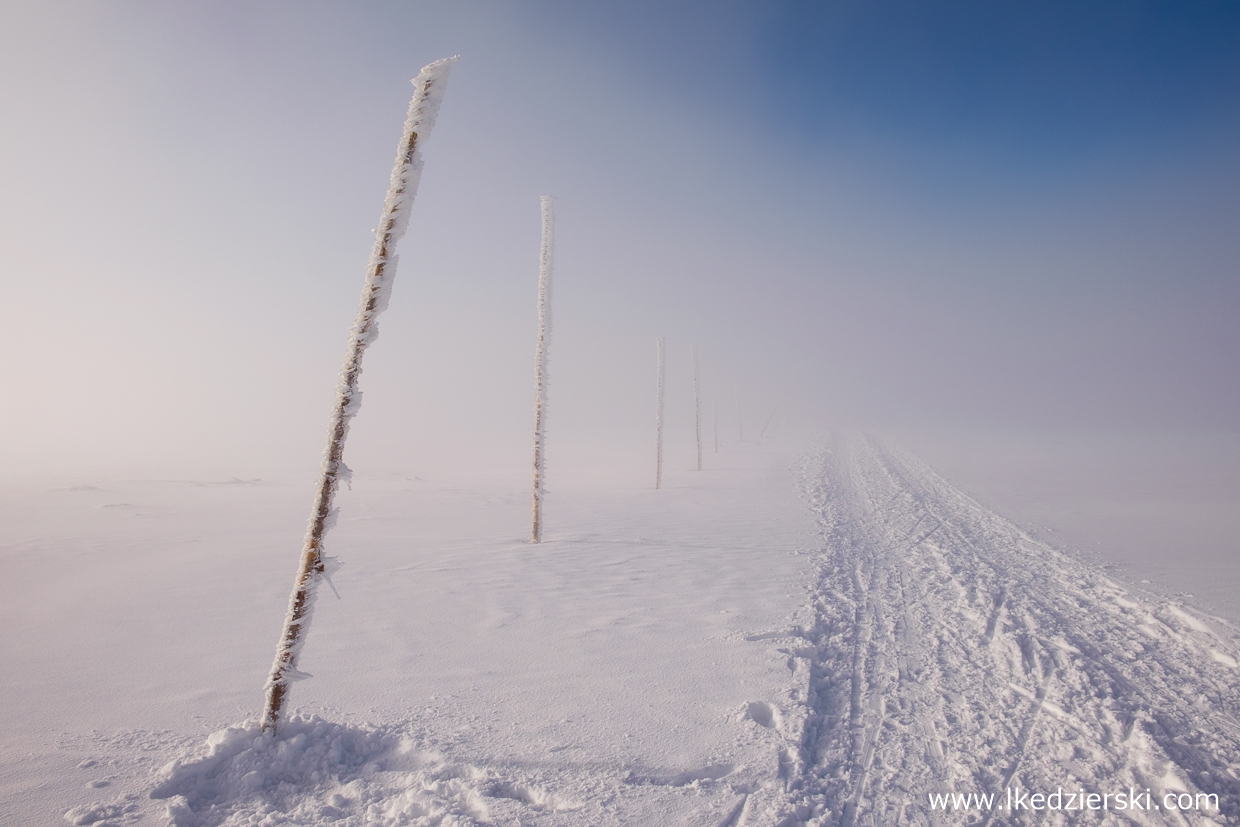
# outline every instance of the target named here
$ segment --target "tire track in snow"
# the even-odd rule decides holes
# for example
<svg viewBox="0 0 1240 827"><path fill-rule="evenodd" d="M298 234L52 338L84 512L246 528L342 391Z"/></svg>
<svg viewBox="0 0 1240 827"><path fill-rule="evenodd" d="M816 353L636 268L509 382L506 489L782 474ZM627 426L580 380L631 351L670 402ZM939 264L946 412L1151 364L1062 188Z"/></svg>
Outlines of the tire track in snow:
<svg viewBox="0 0 1240 827"><path fill-rule="evenodd" d="M737 824L807 825L934 824L945 816L928 810L927 792L994 793L1001 798L1008 785L1031 791L1083 787L1093 791L1180 789L1219 796L1219 812L1208 813L1216 823L1240 823L1240 672L1233 665L1239 657L1235 628L1170 602L1132 594L1094 569L1034 539L948 484L913 458L867 437L838 436L802 469L803 488L818 518L822 541L809 606L786 651L798 689L785 734L792 744L781 761L782 799L738 820ZM1144 814L1153 823L1180 823L1177 816Z"/></svg>

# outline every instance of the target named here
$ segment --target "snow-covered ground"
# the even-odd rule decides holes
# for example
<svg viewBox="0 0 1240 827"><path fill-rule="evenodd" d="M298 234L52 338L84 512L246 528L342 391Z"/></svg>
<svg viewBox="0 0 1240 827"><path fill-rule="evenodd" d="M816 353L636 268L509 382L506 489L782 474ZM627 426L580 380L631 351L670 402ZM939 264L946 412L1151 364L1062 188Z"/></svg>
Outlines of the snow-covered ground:
<svg viewBox="0 0 1240 827"><path fill-rule="evenodd" d="M1238 622L1240 616L1240 484L1240 434L1233 432L1128 432L972 433L901 433L895 438L954 484L1057 547L1072 549L1115 572L1119 577L1160 593L1184 600Z"/></svg>
<svg viewBox="0 0 1240 827"><path fill-rule="evenodd" d="M7 824L273 824L730 825L1001 823L1240 823L1240 649L1234 628L1181 604L1124 587L1076 558L1047 546L955 489L908 453L869 437L841 434L812 450L771 440L707 454L705 471L666 468L662 491L626 474L550 477L544 544L528 545L529 493L518 481L473 482L357 475L327 547L346 563L321 599L300 668L315 676L293 687L294 717L274 740L260 736L254 724L293 572L310 494L301 485L271 481L87 481L0 491L3 741L0 757L0 820ZM1109 796L1106 811L934 811L930 794L998 794L997 809L1008 787L1031 794L1084 791ZM1217 797L1219 808L1180 813L1157 808L1166 793ZM1147 790L1151 809L1118 808L1116 794Z"/></svg>
<svg viewBox="0 0 1240 827"><path fill-rule="evenodd" d="M823 812L825 823L933 823L929 794L997 795L996 809L972 815L983 823L1064 818L1070 823L1202 823L1205 816L1226 824L1240 819L1240 654L1235 627L1175 603L1132 592L1094 569L1038 541L954 488L912 457L869 438L838 437L807 466L806 485L822 524L822 542L808 616L789 635L788 650L802 681L795 690L808 718L796 751L791 751L786 786L801 816ZM1099 795L1073 806L1062 796L1055 812L998 809L1010 802L1008 791L1047 795L1062 791ZM1168 792L1192 801L1193 811L1185 816L1164 807Z"/></svg>

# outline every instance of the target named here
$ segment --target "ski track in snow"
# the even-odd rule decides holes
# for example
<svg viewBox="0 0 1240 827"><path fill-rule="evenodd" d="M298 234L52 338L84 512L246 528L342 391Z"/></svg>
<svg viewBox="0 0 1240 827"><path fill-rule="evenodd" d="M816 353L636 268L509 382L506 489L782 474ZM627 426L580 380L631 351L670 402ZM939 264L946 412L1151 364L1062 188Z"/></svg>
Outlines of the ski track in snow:
<svg viewBox="0 0 1240 827"><path fill-rule="evenodd" d="M1135 595L1095 570L1042 543L958 491L914 459L869 438L840 436L803 467L804 488L821 523L822 547L806 619L790 636L785 650L797 680L786 703L798 720L783 731L790 741L782 761L782 788L763 823L864 825L1030 823L1063 818L1074 824L1115 823L1161 824L1240 823L1240 680L1234 627L1172 603ZM932 813L926 796L932 793L997 793L1001 803L1009 785L1036 792L1152 790L1155 805L1165 790L1218 795L1217 813L1151 811Z"/></svg>
<svg viewBox="0 0 1240 827"><path fill-rule="evenodd" d="M1240 824L1240 648L1233 626L1173 602L1125 589L1092 567L1037 540L952 487L916 459L869 436L839 435L795 469L819 530L809 555L807 603L786 627L746 634L752 653L786 663L785 695L748 700L722 724L736 739L703 764L665 769L583 756L581 743L561 743L536 760L493 752L501 742L473 737L493 725L462 710L433 708L382 724L342 724L306 715L291 720L274 740L249 723L217 732L196 750L169 733L131 733L122 739L181 756L160 770L142 799L132 794L68 811L68 823L100 827L136 823L158 803L176 827L227 825L700 825L704 827L823 827L827 825L1052 824ZM1003 794L1008 787L1042 793L1150 791L1155 805L1165 791L1216 795L1218 811L936 812L927 804L930 793ZM81 764L107 784L104 767L91 760Z"/></svg>

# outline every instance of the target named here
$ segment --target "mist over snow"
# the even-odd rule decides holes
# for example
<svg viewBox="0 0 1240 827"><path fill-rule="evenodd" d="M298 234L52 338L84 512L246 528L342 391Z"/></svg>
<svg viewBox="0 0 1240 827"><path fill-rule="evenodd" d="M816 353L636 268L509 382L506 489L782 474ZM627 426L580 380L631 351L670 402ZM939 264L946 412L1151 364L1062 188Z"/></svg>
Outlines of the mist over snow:
<svg viewBox="0 0 1240 827"><path fill-rule="evenodd" d="M977 60L950 77L933 39L950 23L931 25L912 54L886 69L888 87L913 75L970 116L956 123L926 103L900 116L882 102L873 72L915 36L902 28L885 35L880 16L803 21L802 39L861 37L876 54L851 66L814 66L817 51L789 34L808 7L775 12L737 4L718 14L637 6L590 13L568 4L381 4L365 11L338 4L34 6L6 11L4 342L7 386L22 388L22 402L5 407L7 470L313 463L411 72L435 56L462 53L450 101L437 131L381 347L372 352L354 454L449 465L475 445L490 463L522 461L539 193L560 197L557 427L592 442L644 434L650 340L667 334L670 348L702 347L704 381L788 400L808 420L880 426L1101 430L1234 430L1237 415L1235 239L1235 58L1156 42L1162 6L1134 9L1114 21L1099 9L1072 38L1035 28L1026 43L1011 31L1027 20L979 19L973 39L995 29L1015 39L1008 92L1041 127L1017 131L995 88L976 88L988 54L975 40L951 44ZM1112 27L1134 28L1153 41L1148 56L1195 105L1150 136L1143 129L1168 94L1136 99L1113 48L1089 60L1090 42ZM1230 12L1201 11L1197 27L1231 26ZM1085 86L1069 113L1052 93Z"/></svg>
<svg viewBox="0 0 1240 827"><path fill-rule="evenodd" d="M1169 688L1178 669L1201 671L1202 721L1233 714L1227 684L1240 605L1240 278L1240 11L1225 3L838 3L304 2L51 2L0 8L0 384L0 553L5 561L4 730L0 822L112 824L165 816L178 824L257 823L268 805L303 823L370 817L394 823L605 823L802 824L913 816L882 808L908 791L896 757L931 752L925 783L946 784L963 766L932 748L954 737L1006 774L1053 731L1088 733L1082 755L1053 754L1085 783L1149 780L1236 797L1232 772ZM346 560L306 650L316 679L295 685L298 745L269 755L250 733L309 505L344 350L414 76L422 65L456 54L378 340L368 349L345 459L357 476L328 549ZM556 196L554 331L547 370L547 548L527 547L541 195ZM871 635L866 686L843 730L807 693L823 675L854 675L840 635ZM1071 599L1120 609L1093 618L1038 593L1013 547L1063 572ZM662 499L654 498L656 339L665 338ZM700 363L703 472L694 472L692 345ZM866 609L854 625L815 602L837 592ZM951 527L909 550L899 534L934 518ZM977 661L957 669L953 636L988 641ZM945 692L988 721L928 701ZM858 580L836 565L844 547L858 555ZM1100 655L1073 643L1094 633L1111 642ZM998 708L1032 728L1000 733ZM421 605L393 614L382 608L416 593ZM264 798L279 774L298 792ZM902 688L921 661L917 697Z"/></svg>

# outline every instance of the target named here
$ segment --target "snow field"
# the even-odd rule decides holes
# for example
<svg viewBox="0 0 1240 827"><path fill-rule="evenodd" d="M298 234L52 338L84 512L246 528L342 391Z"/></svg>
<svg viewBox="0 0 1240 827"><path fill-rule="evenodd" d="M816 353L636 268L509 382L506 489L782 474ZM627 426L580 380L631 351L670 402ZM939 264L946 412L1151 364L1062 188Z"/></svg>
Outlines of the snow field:
<svg viewBox="0 0 1240 827"><path fill-rule="evenodd" d="M22 824L122 825L146 819L178 825L701 825L708 827L976 824L1236 824L1240 819L1240 638L1235 627L1186 606L1123 586L1077 558L1051 548L963 494L913 457L868 436L837 434L809 455L775 444L731 446L701 473L670 468L661 492L603 472L552 476L544 543L526 543L528 493L522 481L468 484L393 476L358 480L340 499L342 517L327 551L347 562L334 579L343 599L324 594L301 666L316 677L292 688L297 716L273 739L256 728L261 679L298 535L296 486L269 483L109 483L7 492L0 553L12 577L0 584L3 618L24 633L3 638L6 729L0 807ZM1217 797L1217 811L933 812L929 794L994 794L1001 803L1006 790L1148 791Z"/></svg>
<svg viewBox="0 0 1240 827"><path fill-rule="evenodd" d="M98 490L25 492L43 511L11 524L26 540L4 540L5 557L27 562L27 586L65 596L53 605L31 605L10 580L4 610L35 639L2 644L18 662L8 681L18 741L4 754L4 805L33 823L109 824L140 816L179 824L376 823L720 824L750 788L775 779L773 732L746 715L751 703L774 704L787 680L782 656L746 639L754 630L786 625L804 596L799 586L813 529L788 470L795 454L745 446L702 473L671 468L660 492L601 480L551 478L546 540L528 544L528 491L523 483L466 486L401 478L358 480L340 495L341 517L326 550L346 563L333 580L343 599L323 592L300 668L316 677L294 684L290 703L304 715L274 745L254 739L253 720L296 551L305 494L285 484L91 483ZM76 558L70 565L45 566L56 555ZM59 685L59 700L47 704L43 691ZM33 532L51 525L59 531L32 540Z"/></svg>

